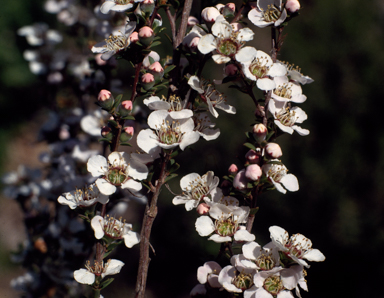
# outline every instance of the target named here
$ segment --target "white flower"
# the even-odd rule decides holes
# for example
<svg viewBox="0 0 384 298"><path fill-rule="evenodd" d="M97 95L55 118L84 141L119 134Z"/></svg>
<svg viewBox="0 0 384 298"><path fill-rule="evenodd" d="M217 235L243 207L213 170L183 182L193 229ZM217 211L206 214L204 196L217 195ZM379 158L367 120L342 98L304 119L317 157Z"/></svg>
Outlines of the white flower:
<svg viewBox="0 0 384 298"><path fill-rule="evenodd" d="M203 113L199 113L195 115L194 119L195 125L195 131L198 131L201 137L208 141L213 140L218 138L220 134L220 128L214 129L215 125L216 124L212 123L208 115L208 113L204 112Z"/></svg>
<svg viewBox="0 0 384 298"><path fill-rule="evenodd" d="M291 81L294 81L303 85L306 84L308 84L314 82L314 80L308 76L304 76L301 72L301 70L297 65L295 68L294 64L290 64L285 62L279 62L287 66L287 75Z"/></svg>
<svg viewBox="0 0 384 298"><path fill-rule="evenodd" d="M280 257L278 251L276 247L268 248L267 246L263 248L256 242L252 241L247 243L243 245L242 250L243 254L246 259L242 260L242 264L248 268L251 268L259 270L270 270L275 267L279 265Z"/></svg>
<svg viewBox="0 0 384 298"><path fill-rule="evenodd" d="M57 199L59 203L63 205L68 205L72 209L79 207L88 207L93 205L98 202L102 204L108 203L109 199L107 196L102 194L96 186L95 184L92 184L82 189L77 189L73 191L65 193Z"/></svg>
<svg viewBox="0 0 384 298"><path fill-rule="evenodd" d="M101 262L103 263L94 262L94 266L90 266L89 260L85 266L88 269L81 269L74 271L74 279L78 282L82 284L86 284L91 285L95 282L96 276L101 276L103 279L105 276L112 275L119 273L121 269L124 264L123 262L115 259L110 259L107 263Z"/></svg>
<svg viewBox="0 0 384 298"><path fill-rule="evenodd" d="M293 108L288 107L287 102L274 100L271 100L268 105L268 108L275 119L274 122L282 131L291 134L295 131L300 135L304 136L309 134L309 130L301 128L300 126L296 125L296 123L301 123L307 119L307 115L301 108L297 107L291 107Z"/></svg>
<svg viewBox="0 0 384 298"><path fill-rule="evenodd" d="M305 102L307 98L306 96L302 94L302 89L299 85L289 82L287 77L285 76L274 77L274 81L276 85L276 86L272 93L272 99L279 101L286 102L290 102L301 103ZM278 64L281 65L283 64Z"/></svg>
<svg viewBox="0 0 384 298"><path fill-rule="evenodd" d="M180 186L183 191L182 195L174 197L172 201L173 205L185 204L186 211L189 211L197 207L200 202L207 196L210 195L212 198L208 200L217 200L221 199L222 195L221 189L217 187L219 183L219 178L215 176L213 172L209 171L201 177L198 173L192 173L185 176L180 180Z"/></svg>
<svg viewBox="0 0 384 298"><path fill-rule="evenodd" d="M245 42L252 40L254 35L253 31L248 28L243 28L237 31L235 31L231 25L225 19L221 14L216 20L212 27L212 34L209 34L202 36L198 44L198 48L201 53L207 54L215 50L216 54L213 54L212 59L218 64L226 63L230 61L238 52Z"/></svg>
<svg viewBox="0 0 384 298"><path fill-rule="evenodd" d="M199 267L197 271L197 278L200 283L200 284L204 284L208 283L211 287L216 288L221 288L221 284L218 282L218 278L219 274L222 269L222 267L217 263L213 261L209 261L209 262L204 263L204 265Z"/></svg>
<svg viewBox="0 0 384 298"><path fill-rule="evenodd" d="M148 106L152 110L164 110L168 111L170 116L175 120L180 119L184 119L189 118L193 116L193 111L189 109L185 109L186 100L182 100L178 97L173 95L166 99L163 95L161 99L157 96L152 96L146 99L144 99L143 103Z"/></svg>
<svg viewBox="0 0 384 298"><path fill-rule="evenodd" d="M275 163L279 160L271 160L272 163L263 164L262 169L265 174L273 184L278 191L285 194L287 190L292 192L294 191L298 191L299 187L298 181L296 177L292 174L288 174L288 169L284 165L280 163Z"/></svg>
<svg viewBox="0 0 384 298"><path fill-rule="evenodd" d="M298 284L299 280L303 279L303 267L297 265L289 268L275 267L271 270L261 271L257 272L254 276L254 282L256 289L252 297L259 298L292 298L294 297L290 291L291 290L296 288Z"/></svg>
<svg viewBox="0 0 384 298"><path fill-rule="evenodd" d="M263 28L270 25L274 25L276 27L281 25L285 20L287 16L287 13L285 9L282 9L282 0L257 0L257 7L251 10L248 14L248 18L252 23L258 27Z"/></svg>
<svg viewBox="0 0 384 298"><path fill-rule="evenodd" d="M148 174L148 170L146 166L135 159L129 159L124 152L112 152L108 157L108 161L104 156L98 155L91 157L88 161L87 168L93 177L102 177L97 179L95 182L101 193L106 195L110 195L116 192L116 186L121 186L122 190L126 188L134 192L142 189L141 183L135 181L132 179L142 180L146 178Z"/></svg>
<svg viewBox="0 0 384 298"><path fill-rule="evenodd" d="M243 47L236 55L236 60L242 63L244 75L249 79L255 81L259 89L267 91L275 88L276 84L271 78L278 76L284 76L287 72L286 65L279 63L273 63L272 58L266 53L262 51L256 49L252 47Z"/></svg>
<svg viewBox="0 0 384 298"><path fill-rule="evenodd" d="M232 237L237 241L251 241L255 240L255 236L246 231L245 228L240 226L241 223L246 223L250 210L248 206L236 206L236 202L232 205L228 204L229 201L238 202L233 198L230 200L225 200L226 204L216 203L210 203L209 216L201 216L196 220L195 227L200 236L206 236L213 234L208 240L212 240L217 243L227 242L232 241ZM210 218L214 218L214 221Z"/></svg>
<svg viewBox="0 0 384 298"><path fill-rule="evenodd" d="M194 43L194 41L200 40L202 36L204 36L207 34L205 30L200 27L201 26L194 25L187 35L184 38L182 42L182 44L188 48L195 48L196 46Z"/></svg>
<svg viewBox="0 0 384 298"><path fill-rule="evenodd" d="M109 11L113 11L122 12L127 10L133 7L134 5L134 3L138 3L143 1L145 0L107 0L101 5L100 10L101 12L105 14L109 13Z"/></svg>
<svg viewBox="0 0 384 298"><path fill-rule="evenodd" d="M242 262L245 259L243 255L233 255L230 260L232 265L229 265L223 268L220 273L218 278L219 282L228 292L239 293L244 292L244 297L252 295L255 292L256 288L253 284L253 278L256 271L255 269L248 268L243 265Z"/></svg>
<svg viewBox="0 0 384 298"><path fill-rule="evenodd" d="M99 109L97 109L92 112L92 113L85 116L81 119L80 124L81 127L83 131L93 136L100 137L101 135L101 128L106 124L106 120L109 115L109 113L103 110Z"/></svg>
<svg viewBox="0 0 384 298"><path fill-rule="evenodd" d="M281 251L289 258L295 262L305 267L309 268L309 265L303 259L310 261L314 261L319 262L325 260L325 256L317 249L312 249L312 241L301 234L295 234L290 237L287 231L282 228L278 226L271 226L269 229L272 241L278 248Z"/></svg>
<svg viewBox="0 0 384 298"><path fill-rule="evenodd" d="M94 231L96 239L101 239L105 235L110 238L115 239L124 239L125 244L129 249L140 242L140 235L137 233L132 231L132 224L125 223L125 221L118 220L108 215L104 218L96 214L91 221L91 225Z"/></svg>
<svg viewBox="0 0 384 298"><path fill-rule="evenodd" d="M227 104L225 99L223 95L215 89L214 84L209 83L209 81L202 79L201 80L196 76L190 76L188 83L191 87L191 88L195 90L199 93L202 100L206 102L210 111L212 115L216 118L218 117L218 113L214 108L218 108L228 113L232 114L236 114L236 109L233 107Z"/></svg>
<svg viewBox="0 0 384 298"><path fill-rule="evenodd" d="M148 124L151 129L141 130L137 137L137 144L143 151L150 154L154 154L160 150L160 148L167 149L172 149L179 146L182 151L188 146L197 142L200 136L198 132L194 131L194 123L191 118L175 120L171 117L167 111L163 110L158 110L151 113L148 118Z"/></svg>
<svg viewBox="0 0 384 298"><path fill-rule="evenodd" d="M130 35L134 30L136 26L136 22L127 22L124 34L119 31L116 35L110 35L108 39L106 39L102 42L96 44L91 49L93 53L102 53L101 59L106 60L110 59L113 55L121 51L126 49L130 44Z"/></svg>

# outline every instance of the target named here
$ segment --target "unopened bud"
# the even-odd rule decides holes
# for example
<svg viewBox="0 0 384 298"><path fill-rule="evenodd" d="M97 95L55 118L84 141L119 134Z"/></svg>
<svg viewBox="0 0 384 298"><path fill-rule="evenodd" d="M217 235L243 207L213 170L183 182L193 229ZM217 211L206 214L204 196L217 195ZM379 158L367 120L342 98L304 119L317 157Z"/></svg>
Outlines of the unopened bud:
<svg viewBox="0 0 384 298"><path fill-rule="evenodd" d="M224 16L225 17L234 17L236 8L236 5L233 3L229 3L227 4L220 10L221 12Z"/></svg>
<svg viewBox="0 0 384 298"><path fill-rule="evenodd" d="M219 10L217 8L213 7L207 7L203 9L201 15L203 20L208 23L214 23L216 19L220 14Z"/></svg>
<svg viewBox="0 0 384 298"><path fill-rule="evenodd" d="M141 78L142 85L145 90L149 90L150 88L154 86L155 82L155 80L154 76L150 73L145 73Z"/></svg>
<svg viewBox="0 0 384 298"><path fill-rule="evenodd" d="M150 15L153 11L155 6L154 1L155 0L144 0L144 1L140 3L140 7L141 11L146 13Z"/></svg>
<svg viewBox="0 0 384 298"><path fill-rule="evenodd" d="M196 36L196 38L195 36L187 46L192 49L198 48L197 47L200 40L200 37Z"/></svg>
<svg viewBox="0 0 384 298"><path fill-rule="evenodd" d="M259 165L255 164L252 164L248 166L245 171L245 177L253 181L258 181L262 174L262 171Z"/></svg>
<svg viewBox="0 0 384 298"><path fill-rule="evenodd" d="M294 13L298 11L300 8L300 4L298 0L288 0L286 3L285 7L290 13Z"/></svg>
<svg viewBox="0 0 384 298"><path fill-rule="evenodd" d="M247 188L248 179L246 178L245 173L245 169L242 169L242 170L238 172L233 181L233 186L238 190L243 190Z"/></svg>
<svg viewBox="0 0 384 298"><path fill-rule="evenodd" d="M148 67L149 72L153 75L155 80L160 80L162 79L164 74L164 70L162 66L159 62L155 62Z"/></svg>
<svg viewBox="0 0 384 298"><path fill-rule="evenodd" d="M187 25L189 26L193 26L199 24L199 22L197 18L193 16L189 16L188 18L188 22Z"/></svg>
<svg viewBox="0 0 384 298"><path fill-rule="evenodd" d="M137 43L135 42L139 41L138 31L137 33L136 31L132 33L129 38L131 43Z"/></svg>
<svg viewBox="0 0 384 298"><path fill-rule="evenodd" d="M101 136L106 139L110 141L111 141L113 136L111 132L112 131L110 127L106 126L103 126L101 130Z"/></svg>
<svg viewBox="0 0 384 298"><path fill-rule="evenodd" d="M134 128L130 126L126 127L125 126L120 136L120 142L124 142L123 143L127 142L131 140L134 134Z"/></svg>
<svg viewBox="0 0 384 298"><path fill-rule="evenodd" d="M267 158L276 159L280 158L282 156L282 152L281 147L276 143L271 143L273 142L269 143L265 146L265 150Z"/></svg>
<svg viewBox="0 0 384 298"><path fill-rule="evenodd" d="M246 153L245 158L248 160L249 164L259 164L260 162L260 154L256 152L257 151L250 149L252 150L250 150Z"/></svg>
<svg viewBox="0 0 384 298"><path fill-rule="evenodd" d="M98 104L103 108L109 111L111 109L112 109L114 103L114 99L110 91L104 89L100 91L98 97Z"/></svg>
<svg viewBox="0 0 384 298"><path fill-rule="evenodd" d="M225 68L225 74L228 76L233 76L237 74L238 73L238 69L236 65L234 64L228 64Z"/></svg>
<svg viewBox="0 0 384 298"><path fill-rule="evenodd" d="M210 209L210 208L206 203L202 203L198 205L196 209L197 213L201 215L204 215L208 213Z"/></svg>
<svg viewBox="0 0 384 298"><path fill-rule="evenodd" d="M140 42L144 44L145 45L149 45L152 41L154 37L153 31L152 28L148 27L149 26L145 26L139 29L138 34Z"/></svg>
<svg viewBox="0 0 384 298"><path fill-rule="evenodd" d="M47 253L48 249L47 250L47 245L45 241L42 237L39 237L34 243L34 248L44 254Z"/></svg>
<svg viewBox="0 0 384 298"><path fill-rule="evenodd" d="M238 172L238 168L235 164L231 164L229 168L228 169L228 173L231 175L233 175L237 173Z"/></svg>
<svg viewBox="0 0 384 298"><path fill-rule="evenodd" d="M260 142L264 141L268 131L267 132L267 128L264 125L260 123L261 124L255 124L253 128L253 135L258 143L262 143Z"/></svg>
<svg viewBox="0 0 384 298"><path fill-rule="evenodd" d="M143 60L143 67L147 68L153 63L151 63L149 58L151 57L152 58L154 62L156 62L160 60L160 57L158 53L154 51L151 51Z"/></svg>
<svg viewBox="0 0 384 298"><path fill-rule="evenodd" d="M122 101L118 108L118 113L121 117L125 117L129 115L131 113L133 105L132 106L132 101L128 100Z"/></svg>

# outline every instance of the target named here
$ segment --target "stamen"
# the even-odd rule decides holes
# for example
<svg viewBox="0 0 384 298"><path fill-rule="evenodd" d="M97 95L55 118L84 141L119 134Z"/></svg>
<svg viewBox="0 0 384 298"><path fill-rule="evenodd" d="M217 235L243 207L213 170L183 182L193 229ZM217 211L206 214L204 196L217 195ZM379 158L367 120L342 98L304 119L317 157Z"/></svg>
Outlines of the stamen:
<svg viewBox="0 0 384 298"><path fill-rule="evenodd" d="M281 16L281 12L278 8L273 5L268 5L268 6L267 10L263 12L263 17L266 22L273 22L277 21L280 17Z"/></svg>
<svg viewBox="0 0 384 298"><path fill-rule="evenodd" d="M289 111L291 110L287 107L284 109L275 114L277 120L278 120L284 125L290 127L294 125L297 119L295 111Z"/></svg>

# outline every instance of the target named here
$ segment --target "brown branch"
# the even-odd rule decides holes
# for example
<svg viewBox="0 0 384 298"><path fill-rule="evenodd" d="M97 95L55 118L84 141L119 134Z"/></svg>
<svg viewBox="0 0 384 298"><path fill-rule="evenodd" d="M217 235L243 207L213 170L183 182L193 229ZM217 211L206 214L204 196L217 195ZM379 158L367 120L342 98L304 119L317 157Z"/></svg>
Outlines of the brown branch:
<svg viewBox="0 0 384 298"><path fill-rule="evenodd" d="M157 215L157 203L161 188L164 183L167 176L166 166L170 158L170 154L166 154L163 160L159 177L155 185L155 189L147 203L144 215L141 232L140 249L140 253L139 266L137 278L135 291L136 293L135 298L144 298L146 288L146 284L150 260L149 253L149 249L151 246L149 240L153 223Z"/></svg>
<svg viewBox="0 0 384 298"><path fill-rule="evenodd" d="M192 6L193 0L186 0L184 4L181 21L178 32L176 38L175 40L174 38L174 49L176 49L181 43L185 35L187 27L188 21L188 17L189 17Z"/></svg>

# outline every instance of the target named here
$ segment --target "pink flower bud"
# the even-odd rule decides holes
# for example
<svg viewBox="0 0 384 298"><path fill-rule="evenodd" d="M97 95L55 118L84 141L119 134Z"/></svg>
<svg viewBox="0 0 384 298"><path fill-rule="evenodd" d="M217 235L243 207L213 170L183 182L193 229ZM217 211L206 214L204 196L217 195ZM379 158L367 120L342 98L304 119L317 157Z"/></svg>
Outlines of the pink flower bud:
<svg viewBox="0 0 384 298"><path fill-rule="evenodd" d="M218 9L214 7L207 7L203 9L201 14L202 18L205 22L211 23L215 22L216 18L220 15L220 13Z"/></svg>
<svg viewBox="0 0 384 298"><path fill-rule="evenodd" d="M158 53L154 51L151 51L143 60L143 67L148 68L151 64L149 57L151 57L152 58L154 62L156 62L160 60L160 57Z"/></svg>
<svg viewBox="0 0 384 298"><path fill-rule="evenodd" d="M261 176L262 175L262 171L259 165L255 164L252 164L248 166L245 171L245 177L253 181L257 181Z"/></svg>
<svg viewBox="0 0 384 298"><path fill-rule="evenodd" d="M160 80L162 79L164 74L164 70L160 63L158 62L154 62L154 63L150 65L148 69L150 73L154 76L155 80Z"/></svg>
<svg viewBox="0 0 384 298"><path fill-rule="evenodd" d="M154 86L155 82L155 78L154 77L151 73L146 73L141 77L141 81L144 88L145 89L147 90Z"/></svg>
<svg viewBox="0 0 384 298"><path fill-rule="evenodd" d="M154 77L151 73L147 73L143 75L141 79L143 83L150 83L154 82Z"/></svg>
<svg viewBox="0 0 384 298"><path fill-rule="evenodd" d="M297 12L300 8L300 4L298 0L288 0L286 3L285 7L288 11L292 13Z"/></svg>
<svg viewBox="0 0 384 298"><path fill-rule="evenodd" d="M126 111L127 110L131 111L133 106L132 101L128 100L126 100L121 103L122 109L123 107Z"/></svg>
<svg viewBox="0 0 384 298"><path fill-rule="evenodd" d="M138 33L139 38L148 38L153 36L153 31L150 27L146 26L145 26L141 28L140 29Z"/></svg>
<svg viewBox="0 0 384 298"><path fill-rule="evenodd" d="M124 131L129 135L133 136L134 134L134 127L130 126L126 127L124 127Z"/></svg>
<svg viewBox="0 0 384 298"><path fill-rule="evenodd" d="M234 12L235 12L236 8L236 7L235 3L228 3L224 6L230 9Z"/></svg>
<svg viewBox="0 0 384 298"><path fill-rule="evenodd" d="M231 164L228 170L228 173L231 174L236 174L238 172L238 168L235 164Z"/></svg>
<svg viewBox="0 0 384 298"><path fill-rule="evenodd" d="M104 89L100 91L98 97L98 101L102 101L103 102L109 100L111 97L111 92L107 90Z"/></svg>
<svg viewBox="0 0 384 298"><path fill-rule="evenodd" d="M241 169L243 170L239 171L235 177L233 182L233 186L238 190L243 190L247 188L248 179L246 178L245 173L245 169Z"/></svg>
<svg viewBox="0 0 384 298"><path fill-rule="evenodd" d="M143 12L151 14L153 11L155 6L154 1L155 0L144 0L144 1L140 3L140 8L142 12L143 10Z"/></svg>
<svg viewBox="0 0 384 298"><path fill-rule="evenodd" d="M129 38L130 38L130 42L133 43L137 43L135 42L139 41L138 31L137 33L136 31L132 33Z"/></svg>
<svg viewBox="0 0 384 298"><path fill-rule="evenodd" d="M187 25L189 26L193 26L199 24L199 22L197 18L193 16L189 16L188 18L188 22Z"/></svg>
<svg viewBox="0 0 384 298"><path fill-rule="evenodd" d="M282 152L281 147L276 143L271 143L273 142L269 143L265 146L265 151L268 158L276 159L282 156Z"/></svg>
<svg viewBox="0 0 384 298"><path fill-rule="evenodd" d="M225 68L225 74L228 76L233 76L237 74L238 70L239 69L235 66L237 65L232 64L228 64Z"/></svg>
<svg viewBox="0 0 384 298"><path fill-rule="evenodd" d="M245 157L251 165L252 164L259 164L260 160L260 154L256 152L257 151L250 149L252 150L250 150L246 153Z"/></svg>
<svg viewBox="0 0 384 298"><path fill-rule="evenodd" d="M201 215L204 215L208 213L210 209L210 208L206 203L202 203L198 205L196 209L197 213Z"/></svg>
<svg viewBox="0 0 384 298"><path fill-rule="evenodd" d="M111 128L107 126L103 126L101 130L101 135L106 138L111 132Z"/></svg>
<svg viewBox="0 0 384 298"><path fill-rule="evenodd" d="M268 131L267 132L267 128L264 125L260 123L261 124L255 124L253 128L253 134L257 142L260 143L263 141L264 141Z"/></svg>

